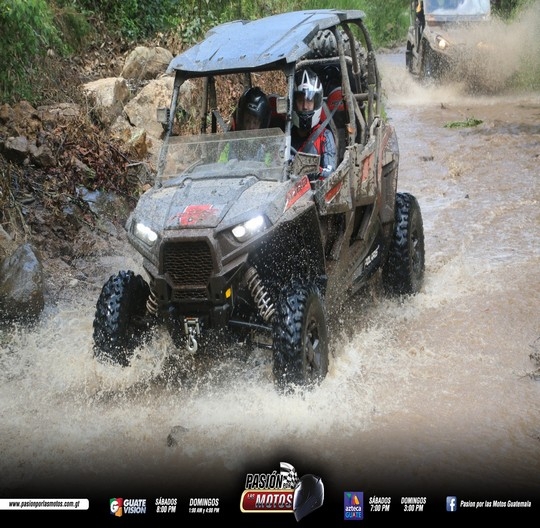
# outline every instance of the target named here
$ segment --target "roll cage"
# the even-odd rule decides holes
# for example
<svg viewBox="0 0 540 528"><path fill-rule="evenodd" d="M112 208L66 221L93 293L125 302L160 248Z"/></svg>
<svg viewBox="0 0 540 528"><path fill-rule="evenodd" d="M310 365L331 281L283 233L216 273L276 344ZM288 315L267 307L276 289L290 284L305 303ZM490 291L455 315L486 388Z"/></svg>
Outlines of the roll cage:
<svg viewBox="0 0 540 528"><path fill-rule="evenodd" d="M370 134L370 129L380 112L380 78L375 59L375 52L363 20L365 16L362 11L325 9L284 13L253 21L239 20L223 24L209 31L203 41L175 57L166 72L175 74L171 108L161 120L164 125L166 142L173 131L181 87L187 80L202 79L200 134L226 132L226 124L218 109L216 86L216 77L234 74L243 74L246 87L254 85L254 76L260 73L280 71L284 77L285 94L277 98L276 111L282 119L282 128L285 134L285 161L291 158L292 107L294 87L294 76L297 69L308 66L319 72L326 65L337 65L341 73L340 82L347 115L346 124L338 135L343 143L338 150L343 152L346 147L358 143L366 144ZM323 51L313 49L313 40L322 32L331 33L335 44ZM336 135L335 125L331 118L332 111L327 107L325 112ZM288 163L287 171L289 178L294 172ZM159 167L165 162L160 159Z"/></svg>

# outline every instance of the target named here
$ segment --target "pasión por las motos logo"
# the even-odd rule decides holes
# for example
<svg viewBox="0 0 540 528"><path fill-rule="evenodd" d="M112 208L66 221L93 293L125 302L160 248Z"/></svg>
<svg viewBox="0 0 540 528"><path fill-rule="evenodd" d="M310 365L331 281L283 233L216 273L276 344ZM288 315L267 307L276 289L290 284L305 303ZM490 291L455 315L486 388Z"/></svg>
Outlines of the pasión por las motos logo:
<svg viewBox="0 0 540 528"><path fill-rule="evenodd" d="M242 494L240 508L243 513L271 512L276 513L294 513L296 520L298 521L322 505L324 501L324 486L320 477L312 474L307 474L299 478L295 469L290 463L280 462L280 471L274 471L270 473L250 473L246 475L245 490Z"/></svg>

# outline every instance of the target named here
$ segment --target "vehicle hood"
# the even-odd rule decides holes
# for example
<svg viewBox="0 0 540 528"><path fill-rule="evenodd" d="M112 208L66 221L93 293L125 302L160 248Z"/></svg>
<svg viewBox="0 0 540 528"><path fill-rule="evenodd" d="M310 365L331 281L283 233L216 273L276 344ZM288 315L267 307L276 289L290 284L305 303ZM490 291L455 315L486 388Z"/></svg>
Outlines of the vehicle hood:
<svg viewBox="0 0 540 528"><path fill-rule="evenodd" d="M488 36L480 29L486 26L485 22L461 22L457 21L451 22L436 22L426 23L426 31L431 34L430 40L435 38L436 35L443 37L446 41L455 45L472 46L476 46L480 40L484 40Z"/></svg>
<svg viewBox="0 0 540 528"><path fill-rule="evenodd" d="M284 210L288 184L272 181L262 181L253 176L247 177L199 180L186 177L177 185L151 189L141 196L132 216L138 221L142 221L149 227L157 231L180 229L193 229L225 227L241 222L259 213L265 213L271 221Z"/></svg>

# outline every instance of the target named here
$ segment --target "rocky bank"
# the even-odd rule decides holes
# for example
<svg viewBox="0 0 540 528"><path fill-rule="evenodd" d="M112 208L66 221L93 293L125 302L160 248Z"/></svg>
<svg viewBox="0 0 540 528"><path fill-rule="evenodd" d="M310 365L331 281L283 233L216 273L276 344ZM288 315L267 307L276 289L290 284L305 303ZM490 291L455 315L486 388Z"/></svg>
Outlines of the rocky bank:
<svg viewBox="0 0 540 528"><path fill-rule="evenodd" d="M124 223L141 193L153 183L157 156L161 143L162 126L155 120L156 108L170 105L173 77L165 73L173 54L162 46L135 46L126 56L120 71L82 83L74 89L72 100L35 107L25 101L0 107L0 317L5 320L36 320L48 304L54 304L63 288L88 277L76 265L83 259L114 252L119 244L125 243ZM193 108L194 88L187 82L182 93L184 109Z"/></svg>

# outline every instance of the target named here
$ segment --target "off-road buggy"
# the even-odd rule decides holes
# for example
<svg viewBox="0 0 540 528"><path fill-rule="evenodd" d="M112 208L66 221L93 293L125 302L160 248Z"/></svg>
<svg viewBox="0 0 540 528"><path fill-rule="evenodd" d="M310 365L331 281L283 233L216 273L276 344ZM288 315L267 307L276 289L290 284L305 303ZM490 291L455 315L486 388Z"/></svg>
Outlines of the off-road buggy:
<svg viewBox="0 0 540 528"><path fill-rule="evenodd" d="M157 324L167 327L177 348L193 352L211 349L221 340L271 348L276 387L311 387L325 377L328 371L330 344L327 314L343 304L380 271L381 282L390 294L403 295L418 293L424 275L424 236L420 206L412 194L397 191L399 152L395 131L383 117L381 81L373 48L360 11L316 10L281 14L253 21L233 21L209 30L204 41L173 58L168 69L175 74L171 107L159 111L166 130L154 187L141 196L126 225L130 242L142 255L147 278L126 269L107 280L98 299L93 327L95 357L126 366L148 330ZM308 65L323 78L325 67L338 72L337 87L341 89L340 105L325 108L327 124L334 130L339 152L338 168L325 180L311 181L309 176L319 166L318 156L293 151L291 144L291 117L295 70ZM276 92L274 117L279 126L253 131L230 131L227 122L228 110L219 100L240 79L243 87L262 84L267 74ZM182 86L188 82L198 82L201 92L200 133L188 135L180 130L188 109L179 108ZM236 153L222 160L225 148Z"/></svg>
<svg viewBox="0 0 540 528"><path fill-rule="evenodd" d="M484 68L492 46L486 39L488 32L483 30L491 19L490 0L412 0L410 4L410 24L408 32L406 50L406 66L409 72L423 80L432 81L443 81L449 79L461 79L470 80L471 87Z"/></svg>

